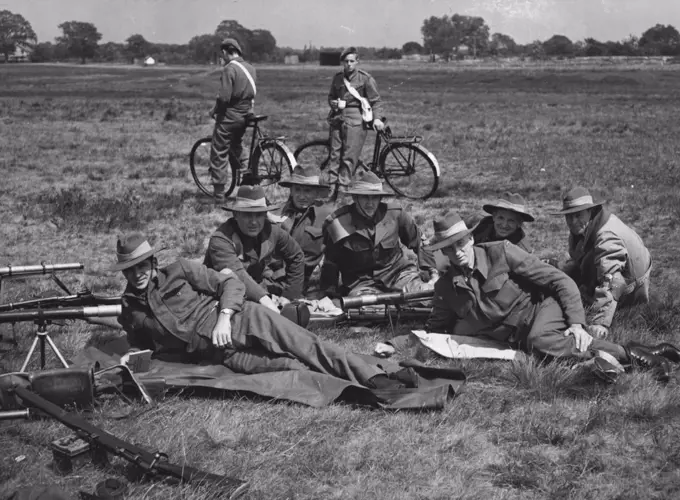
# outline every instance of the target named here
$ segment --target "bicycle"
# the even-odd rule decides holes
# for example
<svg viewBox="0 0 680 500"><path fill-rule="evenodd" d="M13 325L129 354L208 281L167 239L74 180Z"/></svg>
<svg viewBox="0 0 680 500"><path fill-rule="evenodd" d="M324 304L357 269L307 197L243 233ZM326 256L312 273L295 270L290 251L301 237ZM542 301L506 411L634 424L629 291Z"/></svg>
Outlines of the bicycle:
<svg viewBox="0 0 680 500"><path fill-rule="evenodd" d="M230 175L225 185L225 196L229 196L237 185L244 183L253 184L258 184L263 187L268 202L272 204L285 201L288 197L289 191L278 186L279 181L289 178L296 162L293 154L284 142L285 137L273 137L264 135L259 126L260 122L267 120L268 116L264 115L252 115L247 117L246 127L253 129L250 146L248 163L246 169L231 150L229 151ZM210 153L211 137L205 137L195 142L190 153L190 169L193 179L200 190L209 196L213 196L210 172Z"/></svg>
<svg viewBox="0 0 680 500"><path fill-rule="evenodd" d="M393 136L390 128L386 126L383 131L377 132L373 152L372 160L368 165L358 162L354 174L358 168L367 167L379 177L384 178L388 185L399 195L413 199L427 199L435 192L438 186L440 174L440 168L437 160L433 154L419 144L422 136L402 137ZM308 164L319 166L322 171L330 165L330 132L329 137L325 139L316 139L308 142L297 148L293 154L298 163L304 165ZM382 118L383 124L388 120Z"/></svg>

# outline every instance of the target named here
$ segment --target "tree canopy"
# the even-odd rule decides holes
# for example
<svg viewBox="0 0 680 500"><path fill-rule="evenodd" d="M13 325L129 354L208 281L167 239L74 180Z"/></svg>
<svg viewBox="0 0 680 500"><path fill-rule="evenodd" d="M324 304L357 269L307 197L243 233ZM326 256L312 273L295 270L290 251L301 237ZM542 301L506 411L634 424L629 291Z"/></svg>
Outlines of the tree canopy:
<svg viewBox="0 0 680 500"><path fill-rule="evenodd" d="M14 53L17 48L32 48L37 42L37 37L30 23L20 14L13 13L8 10L0 10L0 51L4 56L6 61L10 54Z"/></svg>
<svg viewBox="0 0 680 500"><path fill-rule="evenodd" d="M66 47L66 51L69 56L78 57L84 65L87 58L93 58L97 53L98 43L102 36L97 30L94 24L87 22L73 21L70 21L59 24L58 28L62 30L63 35L57 38L58 43Z"/></svg>

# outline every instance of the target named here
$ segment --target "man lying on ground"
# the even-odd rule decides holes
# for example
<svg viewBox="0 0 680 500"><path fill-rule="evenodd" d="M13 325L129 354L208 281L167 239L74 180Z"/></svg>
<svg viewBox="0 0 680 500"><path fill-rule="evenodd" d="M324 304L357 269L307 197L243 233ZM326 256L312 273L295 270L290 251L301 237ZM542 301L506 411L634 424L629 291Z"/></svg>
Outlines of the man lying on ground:
<svg viewBox="0 0 680 500"><path fill-rule="evenodd" d="M239 187L236 197L228 199L224 209L233 212L233 216L221 225L211 236L204 260L206 266L217 271L228 269L232 271L247 285L247 298L276 310L269 296L275 296L278 303L283 305L293 300L301 298L304 278L304 254L297 242L284 230L278 225L271 223L267 218L267 212L277 209L279 205L268 205L264 191L260 186L243 185ZM270 267L273 262L282 262L285 266L279 275Z"/></svg>
<svg viewBox="0 0 680 500"><path fill-rule="evenodd" d="M122 298L122 313L118 320L126 332L132 350L152 349L155 357L167 361L196 363L203 362L221 363L235 372L249 374L289 370L310 370L334 376L374 389L417 387L419 378L411 367L389 375L361 357L320 339L315 335L264 306L245 300L245 285L229 270L216 271L196 262L181 259L159 269L151 246L141 234L135 233L119 239L117 245L117 262L111 269L121 271L128 282ZM127 362L129 353L122 357L122 362Z"/></svg>
<svg viewBox="0 0 680 500"><path fill-rule="evenodd" d="M592 335L602 338L607 336L617 306L625 307L649 301L649 280L652 263L650 254L639 235L604 207L602 202L595 203L590 193L584 187L577 187L567 192L563 199L563 208L552 215L564 215L569 231L569 250L570 260L559 267L571 277L579 286L585 303L590 306L593 314L589 331Z"/></svg>

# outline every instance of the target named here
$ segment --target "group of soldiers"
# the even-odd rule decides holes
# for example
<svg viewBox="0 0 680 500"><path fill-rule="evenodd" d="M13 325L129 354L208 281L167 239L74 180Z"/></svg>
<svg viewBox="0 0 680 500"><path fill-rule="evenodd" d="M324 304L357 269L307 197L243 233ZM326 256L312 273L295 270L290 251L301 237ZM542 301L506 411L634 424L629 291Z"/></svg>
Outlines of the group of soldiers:
<svg viewBox="0 0 680 500"><path fill-rule="evenodd" d="M184 259L159 268L153 250L142 234L132 234L118 240L116 270L122 270L127 282L119 324L126 330L132 350L150 348L161 358L217 361L240 373L309 369L337 376L373 388L418 387L418 376L410 367L390 376L362 358L321 339L304 328L290 311L301 298L343 297L374 293L434 290L427 331L486 338L542 357L592 360L601 374L613 380L621 365L650 368L659 380L668 381L674 363L680 362L680 350L667 342L649 347L633 341L624 346L607 340L616 308L648 302L651 257L641 238L580 186L565 193L562 208L554 213L564 217L569 231L569 260L562 263L541 260L533 254L523 226L534 219L520 194L507 193L482 208L489 215L474 225L466 223L455 210L438 215L433 222L434 236L428 241L409 212L396 203L373 172L359 171L351 177L366 131L364 124L366 101L377 108L379 97L373 78L356 68L358 56L354 48L342 53L344 69L333 80L329 94L334 162L324 179L315 165L296 166L290 178L279 183L291 192L284 206L270 205L261 186L240 185L235 196L225 200L219 170L226 167L229 148L238 149L245 125L244 117L256 92L252 67L243 61L237 41L228 38L221 44L224 64L213 139L215 201L232 214L211 236L202 264ZM328 197L336 186L345 194L343 201ZM407 257L406 248L415 253L415 261ZM377 130L384 124L374 119L373 125Z"/></svg>

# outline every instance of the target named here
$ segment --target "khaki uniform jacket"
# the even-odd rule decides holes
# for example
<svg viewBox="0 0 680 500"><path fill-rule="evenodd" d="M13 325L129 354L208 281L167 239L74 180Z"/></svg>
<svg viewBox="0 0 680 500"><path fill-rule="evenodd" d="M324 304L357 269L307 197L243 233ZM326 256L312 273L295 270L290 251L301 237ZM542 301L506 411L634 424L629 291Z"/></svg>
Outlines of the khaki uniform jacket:
<svg viewBox="0 0 680 500"><path fill-rule="evenodd" d="M255 239L241 234L234 219L230 218L217 229L210 239L204 262L206 266L219 271L226 268L231 270L245 283L249 290L254 285L255 293L248 293L248 300L259 301L268 292L260 285L265 278L265 271L274 260L283 261L286 267L285 277L281 281L284 289L281 295L290 300L301 298L304 274L304 254L295 240L279 226L266 221L263 230Z"/></svg>
<svg viewBox="0 0 680 500"><path fill-rule="evenodd" d="M341 118L348 125L357 126L362 124L361 111L361 103L348 92L344 82L344 72L340 71L333 77L328 96L329 107L331 100L341 99L346 101L346 109L335 112L331 112L329 119ZM377 89L377 85L373 77L368 73L358 68L348 79L352 87L356 89L360 96L366 98L369 102L373 110L373 118L380 118L381 106L381 98Z"/></svg>
<svg viewBox="0 0 680 500"><path fill-rule="evenodd" d="M145 293L145 299L156 326L160 324L166 333L165 340L173 349L179 345L184 345L187 353L209 349L212 344L212 332L216 324L219 312L223 309L231 309L236 312L241 311L244 300L245 286L234 273L219 273L199 263L183 259L179 260L165 267L157 270L157 275L151 279ZM154 348L150 330L145 322L148 317L147 307L138 298L129 285L122 296L122 315L117 319L127 334L129 344L134 348Z"/></svg>
<svg viewBox="0 0 680 500"><path fill-rule="evenodd" d="M401 271L413 265L405 256L400 243L417 253L418 269L430 271L434 266L434 258L431 252L425 249L422 243L421 233L412 217L397 204L392 202L386 203L382 202L371 220L358 213L355 203L340 207L326 219L323 228L323 234L325 246L325 258L321 273L320 283L323 290L330 290L337 286L341 274L343 286L352 288L354 283L366 278L382 282L388 288L392 288Z"/></svg>
<svg viewBox="0 0 680 500"><path fill-rule="evenodd" d="M305 274L305 280L308 280L310 276L322 259L325 248L322 231L324 221L333 211L334 206L320 201L302 211L296 210L290 200L281 208L281 227L292 236L295 241L299 244L304 254Z"/></svg>
<svg viewBox="0 0 680 500"><path fill-rule="evenodd" d="M590 324L610 326L618 303L623 301L635 303L648 301L649 273L651 269L651 255L639 235L616 216L602 208L591 221L583 237L579 238L569 234L569 248L570 260L562 268L575 280L587 297L593 301L592 308L594 315Z"/></svg>
<svg viewBox="0 0 680 500"><path fill-rule="evenodd" d="M252 101L255 97L255 91L249 81L243 70L232 63L224 66L221 71L220 80L220 85L215 110L217 121L222 121L223 119L236 120L243 119L244 116L252 111ZM257 81L255 69L240 57L235 59L247 69L254 81Z"/></svg>
<svg viewBox="0 0 680 500"><path fill-rule="evenodd" d="M512 335L526 335L531 328L537 308L546 297L552 297L560 304L566 324L585 324L585 314L577 285L566 274L507 241L503 241L474 245L475 267L468 276L458 266L452 266L436 283L432 311L427 323L427 331L472 336L485 336L506 342Z"/></svg>

